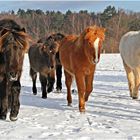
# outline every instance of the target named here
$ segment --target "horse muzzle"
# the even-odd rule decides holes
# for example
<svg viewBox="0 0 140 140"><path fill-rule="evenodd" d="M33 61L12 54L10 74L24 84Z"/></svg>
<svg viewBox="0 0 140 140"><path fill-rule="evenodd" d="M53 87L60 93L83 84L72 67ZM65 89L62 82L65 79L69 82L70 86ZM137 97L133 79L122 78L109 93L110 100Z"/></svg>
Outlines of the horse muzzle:
<svg viewBox="0 0 140 140"><path fill-rule="evenodd" d="M0 74L0 81L1 83L4 79L4 75L2 74Z"/></svg>
<svg viewBox="0 0 140 140"><path fill-rule="evenodd" d="M55 67L56 66L51 66L50 68L52 71Z"/></svg>
<svg viewBox="0 0 140 140"><path fill-rule="evenodd" d="M17 81L18 79L18 74L14 72L10 72L9 71L8 76L9 81Z"/></svg>
<svg viewBox="0 0 140 140"><path fill-rule="evenodd" d="M100 61L98 60L93 60L93 63L94 65L98 63Z"/></svg>

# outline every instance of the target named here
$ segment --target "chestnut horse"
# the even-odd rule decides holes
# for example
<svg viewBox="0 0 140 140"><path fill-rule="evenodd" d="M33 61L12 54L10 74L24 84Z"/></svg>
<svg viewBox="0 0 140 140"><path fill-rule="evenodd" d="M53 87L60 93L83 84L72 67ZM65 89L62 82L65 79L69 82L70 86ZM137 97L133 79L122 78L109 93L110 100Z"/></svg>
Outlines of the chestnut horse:
<svg viewBox="0 0 140 140"><path fill-rule="evenodd" d="M8 107L10 108L10 120L12 121L16 121L20 106L20 101L19 99L21 87L20 80L22 70L24 55L28 48L28 38L29 36L25 33L25 29L20 27L15 21L8 19L2 19L4 20L0 20L0 119L5 120L7 115Z"/></svg>
<svg viewBox="0 0 140 140"><path fill-rule="evenodd" d="M138 92L140 85L140 31L131 31L122 36L119 47L119 49L123 62L124 67L127 75L128 83L130 94L130 95L133 99L137 99L138 97Z"/></svg>
<svg viewBox="0 0 140 140"><path fill-rule="evenodd" d="M46 41L40 40L35 44L30 47L28 55L29 55L30 67L30 75L32 79L33 83L33 89L32 87L33 93L35 96L37 93L36 82L37 74L39 71L39 76L41 84L42 94L42 98L47 98L47 93L51 92L53 89L54 84L55 80L55 64L56 66L55 58L56 54L58 51L59 45L59 41L64 37L62 34L58 33L57 34L53 34L48 37L48 38L44 40ZM47 86L47 91L46 89Z"/></svg>
<svg viewBox="0 0 140 140"><path fill-rule="evenodd" d="M101 50L102 43L105 37L104 32L105 34L105 29L97 26L90 26L85 29L79 36L71 35L66 36L62 41L59 50L60 56L60 60L63 67L64 67L65 81L67 89L67 97L68 105L70 106L72 102L71 91L71 86L73 78L74 76L75 78L78 90L79 102L79 111L81 112L85 112L85 101L88 101L88 98L93 88L93 81L96 64L99 62Z"/></svg>

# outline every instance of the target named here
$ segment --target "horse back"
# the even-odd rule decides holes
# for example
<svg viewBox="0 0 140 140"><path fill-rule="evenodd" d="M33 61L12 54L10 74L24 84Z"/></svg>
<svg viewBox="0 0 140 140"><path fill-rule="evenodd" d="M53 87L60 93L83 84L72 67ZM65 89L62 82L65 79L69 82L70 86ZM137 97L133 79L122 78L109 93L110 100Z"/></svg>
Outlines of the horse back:
<svg viewBox="0 0 140 140"><path fill-rule="evenodd" d="M139 42L140 36L140 32L136 31L131 31L122 36L121 41L120 39L119 49L121 56L123 60L129 67L134 68L138 66L139 64L140 66L140 40Z"/></svg>
<svg viewBox="0 0 140 140"><path fill-rule="evenodd" d="M39 46L43 44L42 43L38 43L33 45L29 48L29 49L28 53L30 65L31 68L35 70L34 71L41 73L44 75L49 72L49 62L50 64L49 60L49 56L45 54L41 51L41 46Z"/></svg>
<svg viewBox="0 0 140 140"><path fill-rule="evenodd" d="M60 56L60 60L62 64L63 65L65 70L71 74L78 73L76 72L81 72L90 71L90 69L93 69L93 64L92 67L89 63L88 58L87 58L83 49L83 46L79 46L78 37L73 35L69 35L71 36L66 36L63 40L61 45L59 49Z"/></svg>

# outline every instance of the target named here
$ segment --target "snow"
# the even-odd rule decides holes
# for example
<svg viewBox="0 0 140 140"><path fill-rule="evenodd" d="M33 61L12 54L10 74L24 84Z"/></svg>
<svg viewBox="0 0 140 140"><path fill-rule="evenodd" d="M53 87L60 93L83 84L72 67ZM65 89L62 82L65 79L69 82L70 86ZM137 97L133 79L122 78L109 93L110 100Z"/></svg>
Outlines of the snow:
<svg viewBox="0 0 140 140"><path fill-rule="evenodd" d="M41 99L41 91L39 79L37 82L38 93L36 96L32 94L32 83L31 79L29 75L29 64L27 54L24 60L24 64L22 76L21 80L22 88L20 99L21 103L20 111L16 122L11 122L8 116L6 121L0 121L0 140L57 140L111 140L140 140L140 100L133 100L129 97L129 93L126 76L122 63L122 61L119 54L102 54L99 64L97 64L94 81L93 80L94 87L93 91L90 96L89 100L86 104L86 114L80 114L78 108L78 96L76 91L72 94L73 100L73 107L67 107L66 94L65 79L63 74L63 88L62 93L56 93L55 91L49 94L47 99ZM76 89L76 86L74 82L72 89Z"/></svg>

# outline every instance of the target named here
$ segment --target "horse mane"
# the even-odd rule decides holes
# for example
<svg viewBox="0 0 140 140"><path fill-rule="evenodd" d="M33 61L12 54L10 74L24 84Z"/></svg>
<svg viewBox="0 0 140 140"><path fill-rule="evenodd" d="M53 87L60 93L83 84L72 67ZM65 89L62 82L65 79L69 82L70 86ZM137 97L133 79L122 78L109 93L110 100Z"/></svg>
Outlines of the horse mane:
<svg viewBox="0 0 140 140"><path fill-rule="evenodd" d="M102 40L104 40L105 36L104 33L106 29L101 27L99 27L95 25L94 26L90 26L85 29L78 37L76 40L77 47L78 45L80 47L83 43L85 40L89 42L93 42L94 41L96 37L98 37Z"/></svg>
<svg viewBox="0 0 140 140"><path fill-rule="evenodd" d="M106 29L101 27L99 27L95 25L94 26L90 26L86 28L84 33L87 35L85 35L85 39L86 39L90 38L94 36L98 36L100 39L104 40L105 36L104 33Z"/></svg>
<svg viewBox="0 0 140 140"><path fill-rule="evenodd" d="M30 39L29 35L23 31L8 30L6 28L6 31L1 31L5 33L0 37L0 50L2 50L2 46L7 45L5 44L9 39L9 37L13 36L12 37L17 44L21 46L20 47L24 50L22 51L27 51L28 47L29 47L29 43Z"/></svg>
<svg viewBox="0 0 140 140"><path fill-rule="evenodd" d="M46 40L46 41L51 40L57 41L61 40L66 36L64 34L60 33L54 33L50 35L49 35Z"/></svg>
<svg viewBox="0 0 140 140"><path fill-rule="evenodd" d="M4 20L0 20L0 31L4 29L4 28L7 29L11 30L20 31L21 29L20 25L17 24L14 20L10 19L2 19Z"/></svg>
<svg viewBox="0 0 140 140"><path fill-rule="evenodd" d="M14 20L10 19L2 19L4 20L0 20L0 51L2 51L2 46L6 45L6 42L10 41L10 38L12 38L12 40L16 42L23 50L23 51L27 51L27 50L29 47L29 41L32 41L31 37L25 32L25 28L21 28L20 25L17 24Z"/></svg>

